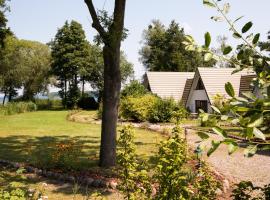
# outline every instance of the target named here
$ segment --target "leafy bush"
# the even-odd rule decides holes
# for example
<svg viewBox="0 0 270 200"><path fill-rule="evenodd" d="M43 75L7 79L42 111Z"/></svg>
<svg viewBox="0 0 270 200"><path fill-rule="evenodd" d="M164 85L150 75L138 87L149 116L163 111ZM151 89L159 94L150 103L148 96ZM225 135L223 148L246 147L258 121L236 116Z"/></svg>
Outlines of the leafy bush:
<svg viewBox="0 0 270 200"><path fill-rule="evenodd" d="M150 110L151 110L158 99L159 98L153 95L148 94L140 97L129 97L122 99L120 109L120 116L124 118L124 119L131 120L139 122L142 122L148 120L149 109Z"/></svg>
<svg viewBox="0 0 270 200"><path fill-rule="evenodd" d="M194 200L215 200L216 198L216 192L217 190L220 186L219 182L217 181L209 171L210 171L206 164L207 163L202 163L198 171L198 173L193 184L193 186L195 190L195 192L192 198Z"/></svg>
<svg viewBox="0 0 270 200"><path fill-rule="evenodd" d="M173 199L189 199L191 190L188 187L188 179L183 169L184 165L187 160L187 149L186 142L183 138L182 132L179 126L178 126L173 129L173 136L166 140L161 143L157 157L156 175L154 176L159 184L158 193L156 199L162 200Z"/></svg>
<svg viewBox="0 0 270 200"><path fill-rule="evenodd" d="M153 106L149 112L148 116L149 121L154 123L159 122L169 122L172 120L173 114L177 107L177 105L173 99L158 99Z"/></svg>
<svg viewBox="0 0 270 200"><path fill-rule="evenodd" d="M118 189L124 193L126 199L142 199L146 197L150 197L151 191L151 187L150 183L148 179L147 171L138 168L142 166L138 163L137 156L135 150L134 137L135 133L134 132L134 128L131 126L125 126L120 132L120 136L118 142L118 159L117 159L119 166L119 175L121 179Z"/></svg>
<svg viewBox="0 0 270 200"><path fill-rule="evenodd" d="M83 153L82 152L82 148L83 150L82 144L74 139L75 140L67 140L59 142L48 143L48 145L39 147L34 149L33 151L29 150L33 158L32 164L36 166L41 168L54 169L61 169L67 171L72 170L76 170L78 166L79 158Z"/></svg>
<svg viewBox="0 0 270 200"><path fill-rule="evenodd" d="M77 104L78 107L85 110L94 110L98 109L98 104L94 98L95 97L86 96L82 96L79 100Z"/></svg>
<svg viewBox="0 0 270 200"><path fill-rule="evenodd" d="M224 95L218 94L214 95L212 98L213 102L212 105L219 109L220 112L224 114L228 111L230 105L229 102L228 97L227 99Z"/></svg>
<svg viewBox="0 0 270 200"><path fill-rule="evenodd" d="M139 81L135 80L134 80L129 83L131 84L126 85L122 91L121 92L121 97L123 98L132 96L130 97L139 97L147 94L148 92L148 91Z"/></svg>
<svg viewBox="0 0 270 200"><path fill-rule="evenodd" d="M4 114L7 115L11 115L15 114L28 112L32 112L37 110L37 107L35 103L31 102L11 102L7 103L4 107Z"/></svg>
<svg viewBox="0 0 270 200"><path fill-rule="evenodd" d="M62 103L63 102L59 99L35 99L35 104L37 105L37 109L40 110L56 110L61 109L63 108Z"/></svg>

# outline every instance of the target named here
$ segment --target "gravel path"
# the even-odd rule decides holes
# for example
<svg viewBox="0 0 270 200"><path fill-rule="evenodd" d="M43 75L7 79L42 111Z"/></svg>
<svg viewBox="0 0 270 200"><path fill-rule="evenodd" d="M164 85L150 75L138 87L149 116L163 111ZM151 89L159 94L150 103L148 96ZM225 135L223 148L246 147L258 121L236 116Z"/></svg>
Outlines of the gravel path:
<svg viewBox="0 0 270 200"><path fill-rule="evenodd" d="M252 181L255 185L262 186L270 183L270 152L264 152L264 154L257 154L250 158L246 158L243 153L243 149L240 149L232 155L228 155L227 145L222 145L209 157L205 156L205 158L211 166L215 168L215 170L222 174L228 180L233 183L237 183L241 181ZM190 146L195 149L198 144L199 138L194 131L190 130L187 133L187 139ZM212 135L211 138L216 140L219 139L217 135Z"/></svg>

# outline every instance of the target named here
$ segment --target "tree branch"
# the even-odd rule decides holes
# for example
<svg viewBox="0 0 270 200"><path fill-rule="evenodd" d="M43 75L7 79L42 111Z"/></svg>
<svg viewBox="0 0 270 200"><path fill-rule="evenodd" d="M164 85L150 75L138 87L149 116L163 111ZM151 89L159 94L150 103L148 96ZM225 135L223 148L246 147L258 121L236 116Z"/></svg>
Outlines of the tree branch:
<svg viewBox="0 0 270 200"><path fill-rule="evenodd" d="M85 0L85 2L89 10L90 14L92 18L93 24L92 22L92 27L96 29L100 35L103 40L105 40L106 36L106 32L100 23L100 21L99 20L92 0Z"/></svg>

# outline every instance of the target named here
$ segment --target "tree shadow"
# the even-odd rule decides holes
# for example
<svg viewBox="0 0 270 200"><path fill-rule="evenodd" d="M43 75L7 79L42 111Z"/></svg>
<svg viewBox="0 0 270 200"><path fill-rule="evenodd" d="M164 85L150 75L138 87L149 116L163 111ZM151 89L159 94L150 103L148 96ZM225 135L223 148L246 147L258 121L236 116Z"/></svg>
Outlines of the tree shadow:
<svg viewBox="0 0 270 200"><path fill-rule="evenodd" d="M14 169L9 169L0 166L0 188L6 191L10 191L18 189L22 189L24 191L29 191L35 189L42 190L45 194L49 193L49 199L51 194L63 194L71 199L78 199L73 197L80 195L84 199L91 199L92 195L97 194L97 193L103 196L107 196L112 195L113 191L103 188L94 188L78 185L75 183L66 183L55 180L45 178L34 175L29 178L29 174L17 174Z"/></svg>
<svg viewBox="0 0 270 200"><path fill-rule="evenodd" d="M63 157L63 159L75 158L77 163L78 170L86 169L90 167L97 166L99 146L100 146L100 137L82 136L71 137L66 135L58 136L49 136L35 137L28 135L13 135L6 137L0 137L0 159L8 160L15 162L21 162L29 164L34 166L47 163L45 161L49 162L53 162L54 156ZM36 167L46 168L46 166L38 166ZM68 165L68 161L64 164Z"/></svg>

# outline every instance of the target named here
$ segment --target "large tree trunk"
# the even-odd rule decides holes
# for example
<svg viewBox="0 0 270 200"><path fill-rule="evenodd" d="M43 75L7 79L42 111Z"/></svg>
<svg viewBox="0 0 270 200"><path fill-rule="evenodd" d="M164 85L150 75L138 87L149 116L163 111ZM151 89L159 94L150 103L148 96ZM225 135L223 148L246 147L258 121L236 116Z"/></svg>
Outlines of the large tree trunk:
<svg viewBox="0 0 270 200"><path fill-rule="evenodd" d="M116 142L117 128L118 112L119 98L121 86L120 62L120 48L116 48L114 49L109 47L105 45L103 49L104 65L104 85L103 102L102 125L101 145L100 152L100 167L108 167L115 166L116 162Z"/></svg>
<svg viewBox="0 0 270 200"><path fill-rule="evenodd" d="M103 102L102 125L101 141L100 156L100 167L111 167L116 165L116 133L118 113L118 108L121 85L120 62L120 49L122 38L123 31L124 27L124 18L125 14L126 0L115 0L115 4L113 14L113 20L109 27L103 26L102 25L97 14L92 0L84 0L87 5L93 21L92 26L97 30L103 41L104 45L103 51L104 63L104 81Z"/></svg>

